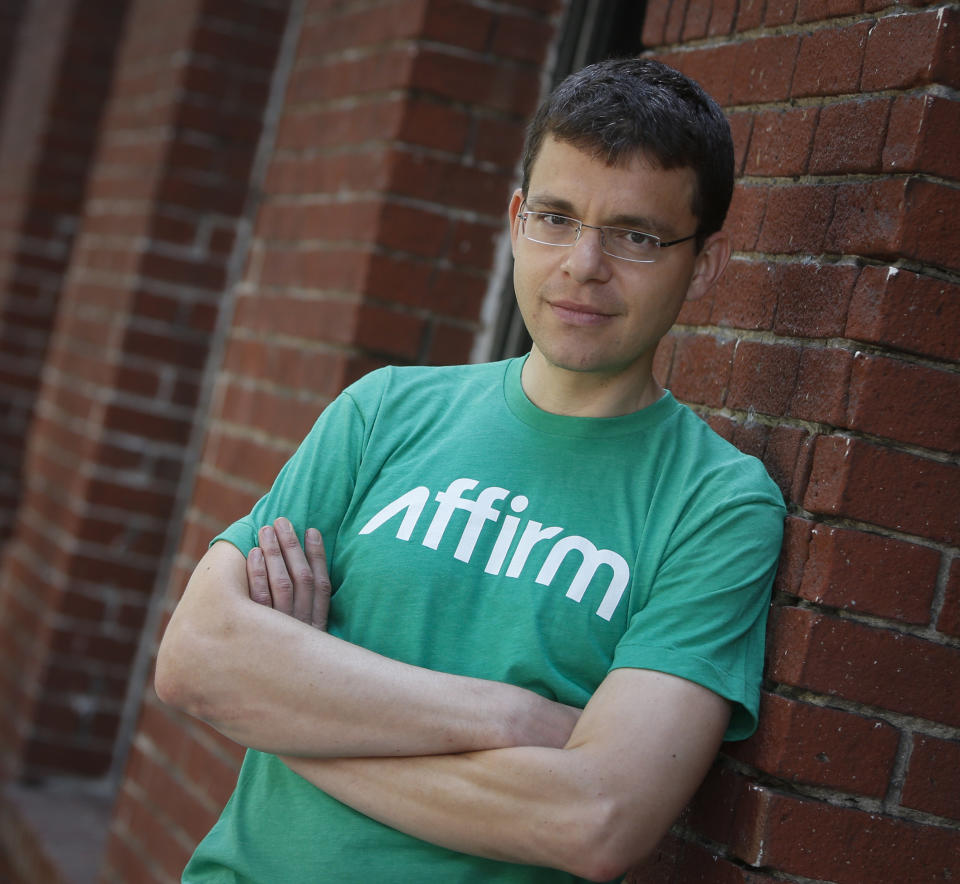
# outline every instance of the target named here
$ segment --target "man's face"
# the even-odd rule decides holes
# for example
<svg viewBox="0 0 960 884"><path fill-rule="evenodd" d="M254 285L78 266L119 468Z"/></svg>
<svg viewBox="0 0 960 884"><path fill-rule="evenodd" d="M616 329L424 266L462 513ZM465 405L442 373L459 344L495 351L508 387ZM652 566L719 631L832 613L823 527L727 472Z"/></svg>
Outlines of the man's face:
<svg viewBox="0 0 960 884"><path fill-rule="evenodd" d="M510 204L511 233L515 260L514 281L519 307L536 349L550 365L573 371L615 375L636 371L641 379L650 369L656 344L672 325L685 298L702 295L718 273L708 274L704 262L710 263L711 242L698 256L693 240L660 250L656 263L632 263L602 252L599 230L583 229L579 241L571 247L546 246L523 238L519 213L524 198L517 190ZM582 220L587 225L624 227L655 234L664 242L694 234L699 224L691 209L696 177L691 169L662 170L639 155L620 165L610 166L573 146L550 137L544 141L531 172L525 210L553 212Z"/></svg>

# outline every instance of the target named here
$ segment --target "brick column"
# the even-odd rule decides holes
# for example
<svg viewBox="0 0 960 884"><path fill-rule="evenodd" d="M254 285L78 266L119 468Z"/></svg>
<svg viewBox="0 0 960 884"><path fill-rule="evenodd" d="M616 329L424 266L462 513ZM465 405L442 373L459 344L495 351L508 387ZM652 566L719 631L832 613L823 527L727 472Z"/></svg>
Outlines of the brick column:
<svg viewBox="0 0 960 884"><path fill-rule="evenodd" d="M46 357L34 420L26 441L25 480L13 536L4 554L0 583L0 689L3 709L2 746L11 773L38 779L64 774L101 778L109 769L145 615L162 560L209 346L248 195L250 171L285 13L284 3L258 0L229 4L201 0L139 1L132 4L115 71L110 95L77 236ZM58 124L83 102L84 79L65 74L56 111ZM88 8L80 6L68 30L83 32L92 24ZM49 76L50 59L36 58L38 76Z"/></svg>
<svg viewBox="0 0 960 884"><path fill-rule="evenodd" d="M677 395L691 402L717 430L764 461L789 502L787 539L772 611L761 731L745 744L730 745L643 882L716 881L756 884L790 877L837 882L947 880L960 874L960 818L956 774L960 753L960 568L956 554L960 543L960 373L960 242L955 229L960 210L959 8L895 8L880 2L731 4L652 2L644 36L661 57L700 80L728 109L738 148L740 183L729 222L738 253L714 295L686 306L678 326L658 354L658 371Z"/></svg>
<svg viewBox="0 0 960 884"><path fill-rule="evenodd" d="M499 4L421 0L413 2L331 4L307 1L244 279L236 289L236 308L207 426L206 443L186 519L168 605L171 609L196 561L216 532L250 508L325 406L346 383L384 363L467 361L490 273L495 242L506 232L506 209L527 119L539 97L542 69L561 5L550 0L520 0ZM148 690L110 832L103 882L176 881L194 845L212 825L234 783L241 750L198 723L173 714Z"/></svg>
<svg viewBox="0 0 960 884"><path fill-rule="evenodd" d="M85 17L77 0L33 0L29 3L5 4L0 16L0 252L0 412L3 422L0 432L0 544L10 536L19 495L24 439L30 424L58 300L72 250L97 133L106 97L127 0L111 0L100 5L96 17Z"/></svg>

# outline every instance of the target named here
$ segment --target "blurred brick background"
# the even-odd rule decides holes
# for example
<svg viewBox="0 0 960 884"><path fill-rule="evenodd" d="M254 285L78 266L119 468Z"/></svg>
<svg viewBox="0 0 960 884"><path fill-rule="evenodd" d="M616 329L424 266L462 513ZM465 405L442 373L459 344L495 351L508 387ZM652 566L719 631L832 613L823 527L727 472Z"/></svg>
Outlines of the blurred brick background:
<svg viewBox="0 0 960 884"><path fill-rule="evenodd" d="M656 358L659 377L726 437L763 460L789 502L787 540L773 600L762 728L749 742L729 746L653 862L633 878L646 884L945 881L960 878L960 270L960 5L860 0L654 0L642 5L584 0L95 0L9 0L0 7L0 684L1 877L12 882L169 884L229 794L241 750L157 703L149 678L158 635L207 539L251 505L325 404L347 383L382 363L438 363L500 357L489 330L503 323L505 206L515 180L524 123L580 33L631 5L633 27L592 46L592 55L641 47L699 79L727 110L735 133L740 181L729 221L737 252L720 287L687 307Z"/></svg>

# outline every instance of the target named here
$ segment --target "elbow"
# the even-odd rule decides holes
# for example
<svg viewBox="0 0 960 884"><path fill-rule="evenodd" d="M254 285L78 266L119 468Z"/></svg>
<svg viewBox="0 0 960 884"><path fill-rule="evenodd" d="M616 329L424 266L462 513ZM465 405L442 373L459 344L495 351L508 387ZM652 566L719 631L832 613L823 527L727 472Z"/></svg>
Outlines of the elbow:
<svg viewBox="0 0 960 884"><path fill-rule="evenodd" d="M175 629L168 628L158 650L154 673L154 690L161 702L197 718L209 720L212 710L212 699L207 683L210 670L209 655L203 648L208 642L201 639L182 635Z"/></svg>
<svg viewBox="0 0 960 884"><path fill-rule="evenodd" d="M568 841L563 848L568 860L564 866L564 870L589 881L604 882L620 879L653 855L663 835L654 826L640 825L635 817L637 808L625 808L613 799L599 798L589 810L592 825L583 825L585 815L580 815L580 826L576 836Z"/></svg>

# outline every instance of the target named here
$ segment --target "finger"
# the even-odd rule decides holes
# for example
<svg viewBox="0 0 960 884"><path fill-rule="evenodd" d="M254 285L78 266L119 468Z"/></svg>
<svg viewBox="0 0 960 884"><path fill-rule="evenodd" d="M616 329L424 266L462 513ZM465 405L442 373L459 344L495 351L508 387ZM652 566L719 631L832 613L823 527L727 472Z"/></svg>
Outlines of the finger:
<svg viewBox="0 0 960 884"><path fill-rule="evenodd" d="M305 534L306 552L307 558L314 576L314 591L311 621L314 626L325 631L327 627L331 590L331 586L323 540L319 530L310 527Z"/></svg>
<svg viewBox="0 0 960 884"><path fill-rule="evenodd" d="M246 561L246 570L248 582L248 591L251 599L257 603L268 607L272 606L272 601L263 552L259 547L255 547L249 551Z"/></svg>
<svg viewBox="0 0 960 884"><path fill-rule="evenodd" d="M288 572L277 536L273 526L264 526L259 533L260 545L263 551L272 604L274 609L287 614L292 614L293 608L293 582Z"/></svg>
<svg viewBox="0 0 960 884"><path fill-rule="evenodd" d="M274 527L288 575L292 581L292 603L290 612L295 618L307 623L311 622L314 594L314 574L301 543L291 522L285 518L280 518L274 521Z"/></svg>

